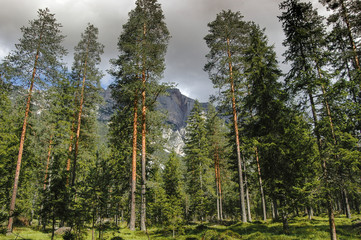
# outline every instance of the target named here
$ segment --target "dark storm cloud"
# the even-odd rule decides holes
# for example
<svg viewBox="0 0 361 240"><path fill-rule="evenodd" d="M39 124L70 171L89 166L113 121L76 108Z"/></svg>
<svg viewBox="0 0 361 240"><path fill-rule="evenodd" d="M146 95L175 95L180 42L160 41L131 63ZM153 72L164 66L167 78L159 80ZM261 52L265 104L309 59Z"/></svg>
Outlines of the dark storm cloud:
<svg viewBox="0 0 361 240"><path fill-rule="evenodd" d="M183 93L193 98L197 98L201 101L207 101L210 94L215 92L207 75L202 69L206 61L205 55L209 52L203 39L208 31L207 23L212 22L220 11L230 9L234 11L240 11L246 20L255 22L266 29L266 33L269 37L269 43L274 45L280 61L282 61L281 55L284 50L282 46L283 36L281 25L277 18L280 13L278 6L281 0L158 0L162 6L166 21L172 37L169 43L166 59L167 68L165 72L163 81L176 83ZM122 26L127 20L129 11L135 7L135 0L22 0L1 0L0 17L0 59L8 54L10 50L14 49L14 45L21 36L20 27L28 24L28 20L37 18L36 11L40 8L48 7L63 26L63 34L67 36L64 45L70 51L65 60L70 65L72 61L74 47L79 41L81 32L83 32L88 22L98 27L100 32L99 39L105 46L105 50L100 67L104 72L110 68L109 60L116 57L118 53L116 45L118 37L122 30ZM110 85L112 78L107 74L102 80L102 86Z"/></svg>

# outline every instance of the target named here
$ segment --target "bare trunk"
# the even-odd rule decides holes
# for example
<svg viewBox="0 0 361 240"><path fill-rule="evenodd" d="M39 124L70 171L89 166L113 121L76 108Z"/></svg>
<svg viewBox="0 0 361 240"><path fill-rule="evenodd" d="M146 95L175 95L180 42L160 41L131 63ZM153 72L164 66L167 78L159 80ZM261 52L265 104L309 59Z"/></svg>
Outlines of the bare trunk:
<svg viewBox="0 0 361 240"><path fill-rule="evenodd" d="M131 192L130 221L129 226L130 230L134 231L135 230L136 212L135 214L136 206L136 201L135 197L136 187L136 173L137 153L137 130L138 112L137 114L138 108L138 91L135 92L134 107L133 130L133 136L132 157L132 165L131 186Z"/></svg>
<svg viewBox="0 0 361 240"><path fill-rule="evenodd" d="M146 81L145 62L143 58L142 82L142 88L143 86L142 96L142 175L141 196L141 206L140 227L142 231L146 231ZM146 39L147 27L145 22L143 25L143 36L144 42Z"/></svg>
<svg viewBox="0 0 361 240"><path fill-rule="evenodd" d="M13 212L14 214L16 200L18 185L20 173L23 150L26 132L27 124L28 119L30 110L30 105L32 94L34 83L34 81L37 69L37 65L40 52L39 51L40 47L40 43L39 44L38 49L35 58L34 66L32 74L28 96L26 106L25 115L23 123L22 131L20 141L18 156L16 169L15 174L13 190L10 206L9 211L9 219L8 223L7 232L12 232L13 218ZM40 36L40 42L42 41L41 40L42 36Z"/></svg>
<svg viewBox="0 0 361 240"><path fill-rule="evenodd" d="M140 226L142 231L146 231L146 223L145 225L146 219L146 168L146 102L145 81L145 74L143 71L143 84L142 103L142 176L141 197L141 226Z"/></svg>
<svg viewBox="0 0 361 240"><path fill-rule="evenodd" d="M313 208L310 206L308 206L307 209L308 219L311 220L312 220L313 216Z"/></svg>
<svg viewBox="0 0 361 240"><path fill-rule="evenodd" d="M266 203L264 193L262 180L261 171L259 160L258 148L255 145L254 149L255 149L256 160L257 164L258 176L260 190L262 205L263 216L263 220L265 221L267 220Z"/></svg>
<svg viewBox="0 0 361 240"><path fill-rule="evenodd" d="M216 146L215 149L214 159L215 163L215 174L216 192L216 199L217 215L217 219L219 222L221 218L220 215L220 200L219 191L218 170L218 146Z"/></svg>
<svg viewBox="0 0 361 240"><path fill-rule="evenodd" d="M74 115L73 117L74 119L72 123L70 137L68 152L68 156L66 169L67 173L66 180L66 186L68 186L69 182L70 169L71 165L71 156L73 148L72 149L73 145L74 132L75 124L76 113L74 110ZM75 104L77 101L77 97L75 97Z"/></svg>
<svg viewBox="0 0 361 240"><path fill-rule="evenodd" d="M273 219L274 219L278 220L279 216L278 206L277 199L273 199L272 202L272 211Z"/></svg>
<svg viewBox="0 0 361 240"><path fill-rule="evenodd" d="M330 234L331 240L337 240L337 238L335 222L333 210L332 201L328 179L328 176L327 165L325 157L323 156L323 152L321 146L322 144L320 134L318 128L318 122L317 117L316 110L313 97L311 93L312 92L309 92L309 96L311 105L312 112L314 121L316 138L317 138L317 143L319 151L321 162L323 172L323 176L326 187L326 197L327 205L329 220Z"/></svg>
<svg viewBox="0 0 361 240"><path fill-rule="evenodd" d="M285 210L282 210L282 215L283 231L286 235L287 234L289 233L289 229L288 218L287 214Z"/></svg>
<svg viewBox="0 0 361 240"><path fill-rule="evenodd" d="M52 144L52 137L51 135L49 142L48 150L47 159L45 173L44 179L44 183L43 190L47 189L46 188L47 182L48 172L50 161L51 154Z"/></svg>
<svg viewBox="0 0 361 240"><path fill-rule="evenodd" d="M81 125L81 120L82 112L84 101L84 94L86 81L87 73L87 66L89 50L90 39L88 39L87 47L86 50L86 54L84 62L82 85L80 99L79 109L77 123L78 121L76 135L75 149L73 165L72 174L72 186L74 186L76 177L76 169L77 159L79 148L80 133Z"/></svg>
<svg viewBox="0 0 361 240"><path fill-rule="evenodd" d="M55 235L55 226L56 222L54 210L53 209L52 220L52 231L51 240L53 240Z"/></svg>
<svg viewBox="0 0 361 240"><path fill-rule="evenodd" d="M351 215L350 206L348 198L348 194L346 189L344 189L343 192L345 205L345 209L346 217L350 219L351 219Z"/></svg>
<svg viewBox="0 0 361 240"><path fill-rule="evenodd" d="M251 222L252 222L251 211L250 201L249 192L247 177L246 164L246 162L244 162L244 176L246 192L246 197L247 207L247 211L248 221Z"/></svg>
<svg viewBox="0 0 361 240"><path fill-rule="evenodd" d="M235 89L233 75L233 68L231 58L231 53L229 49L230 41L228 37L227 39L227 48L228 46L227 52L229 60L228 64L229 66L229 73L232 103L233 115L233 119L235 134L237 156L238 170L239 185L240 191L240 202L242 214L242 222L247 222L247 219L245 207L245 198L243 180L242 160L240 152L240 144L239 137L238 124L238 120L236 108L235 95Z"/></svg>
<svg viewBox="0 0 361 240"><path fill-rule="evenodd" d="M222 221L223 219L223 206L222 202L223 198L222 191L221 180L220 167L220 163L219 154L218 156L217 164L218 172L217 170L218 176L218 186L219 202L220 218Z"/></svg>
<svg viewBox="0 0 361 240"><path fill-rule="evenodd" d="M92 225L92 240L95 240L95 210L93 210Z"/></svg>

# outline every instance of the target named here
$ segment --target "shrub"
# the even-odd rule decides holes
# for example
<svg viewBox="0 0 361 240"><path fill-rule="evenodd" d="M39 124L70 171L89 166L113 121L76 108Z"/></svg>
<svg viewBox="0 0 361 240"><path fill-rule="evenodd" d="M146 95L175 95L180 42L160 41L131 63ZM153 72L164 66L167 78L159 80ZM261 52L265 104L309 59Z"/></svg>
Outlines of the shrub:
<svg viewBox="0 0 361 240"><path fill-rule="evenodd" d="M125 240L121 237L117 236L112 238L110 239L112 240Z"/></svg>
<svg viewBox="0 0 361 240"><path fill-rule="evenodd" d="M219 240L220 238L219 234L215 231L213 230L210 230L206 231L206 232L203 237L204 240Z"/></svg>
<svg viewBox="0 0 361 240"><path fill-rule="evenodd" d="M75 236L76 238L75 234L70 231L65 231L64 235L62 236L63 238L63 240L75 240Z"/></svg>

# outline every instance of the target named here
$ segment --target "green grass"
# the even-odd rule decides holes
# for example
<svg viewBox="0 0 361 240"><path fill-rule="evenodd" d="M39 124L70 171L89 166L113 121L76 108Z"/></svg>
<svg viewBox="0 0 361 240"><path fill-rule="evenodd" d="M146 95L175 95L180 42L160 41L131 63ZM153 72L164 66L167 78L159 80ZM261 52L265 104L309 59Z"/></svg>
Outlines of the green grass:
<svg viewBox="0 0 361 240"><path fill-rule="evenodd" d="M287 235L283 233L282 227L282 223L278 222L267 221L266 223L262 222L246 223L238 223L228 226L213 224L210 223L201 225L196 224L183 226L178 233L177 240L199 240L203 238L206 240L211 240L215 239L220 240L240 239L259 240L300 240L309 239L318 240L329 239L328 223L328 219L324 217L315 217L310 222L305 218L296 218L289 220L289 232ZM356 223L360 223L361 219L356 216L353 220L345 218L336 218L336 227L339 240L352 240L361 239L361 224L356 225ZM39 240L46 240L51 238L51 232L44 233L28 227L19 227L14 229L14 234L9 236L2 234L0 236L0 240L20 239ZM147 234L140 231L133 232L126 228L126 223L115 229L109 229L103 233L103 238L108 240L114 237L120 237L125 240L148 240ZM151 227L148 231L150 239L159 240L173 239L171 232L161 228ZM89 230L86 239L91 239L91 231ZM57 240L62 239L61 235L56 237ZM98 231L95 235L98 236Z"/></svg>

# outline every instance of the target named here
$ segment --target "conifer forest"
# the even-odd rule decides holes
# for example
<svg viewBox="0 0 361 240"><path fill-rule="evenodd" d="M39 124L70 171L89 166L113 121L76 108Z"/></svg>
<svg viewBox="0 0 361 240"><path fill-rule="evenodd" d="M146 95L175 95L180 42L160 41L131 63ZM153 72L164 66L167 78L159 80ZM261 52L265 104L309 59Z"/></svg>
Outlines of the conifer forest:
<svg viewBox="0 0 361 240"><path fill-rule="evenodd" d="M21 36L7 56L0 61L0 239L204 239L361 239L361 16L361 0L318 0L329 11L326 17L310 2L298 0L279 0L279 20L283 30L284 62L288 67L287 71L282 70L273 45L269 43L264 27L245 19L241 12L226 9L218 13L204 28L208 30L203 40L208 49L204 71L217 91L206 104L195 100L187 118L180 152L175 147L166 148L165 130L176 129L167 121L169 113L159 106L158 98L169 95L175 84L161 81L166 67L165 58L171 36L161 4L156 0L137 0L121 29L117 44L117 57L112 59L105 73L100 67L105 45L98 40L102 30L92 23L79 30L78 44L74 46L72 63L64 61L69 51L63 44L66 37L56 14L47 8L41 9L19 29ZM112 101L109 120L100 120L104 103L100 81L107 73L114 80L109 87Z"/></svg>

